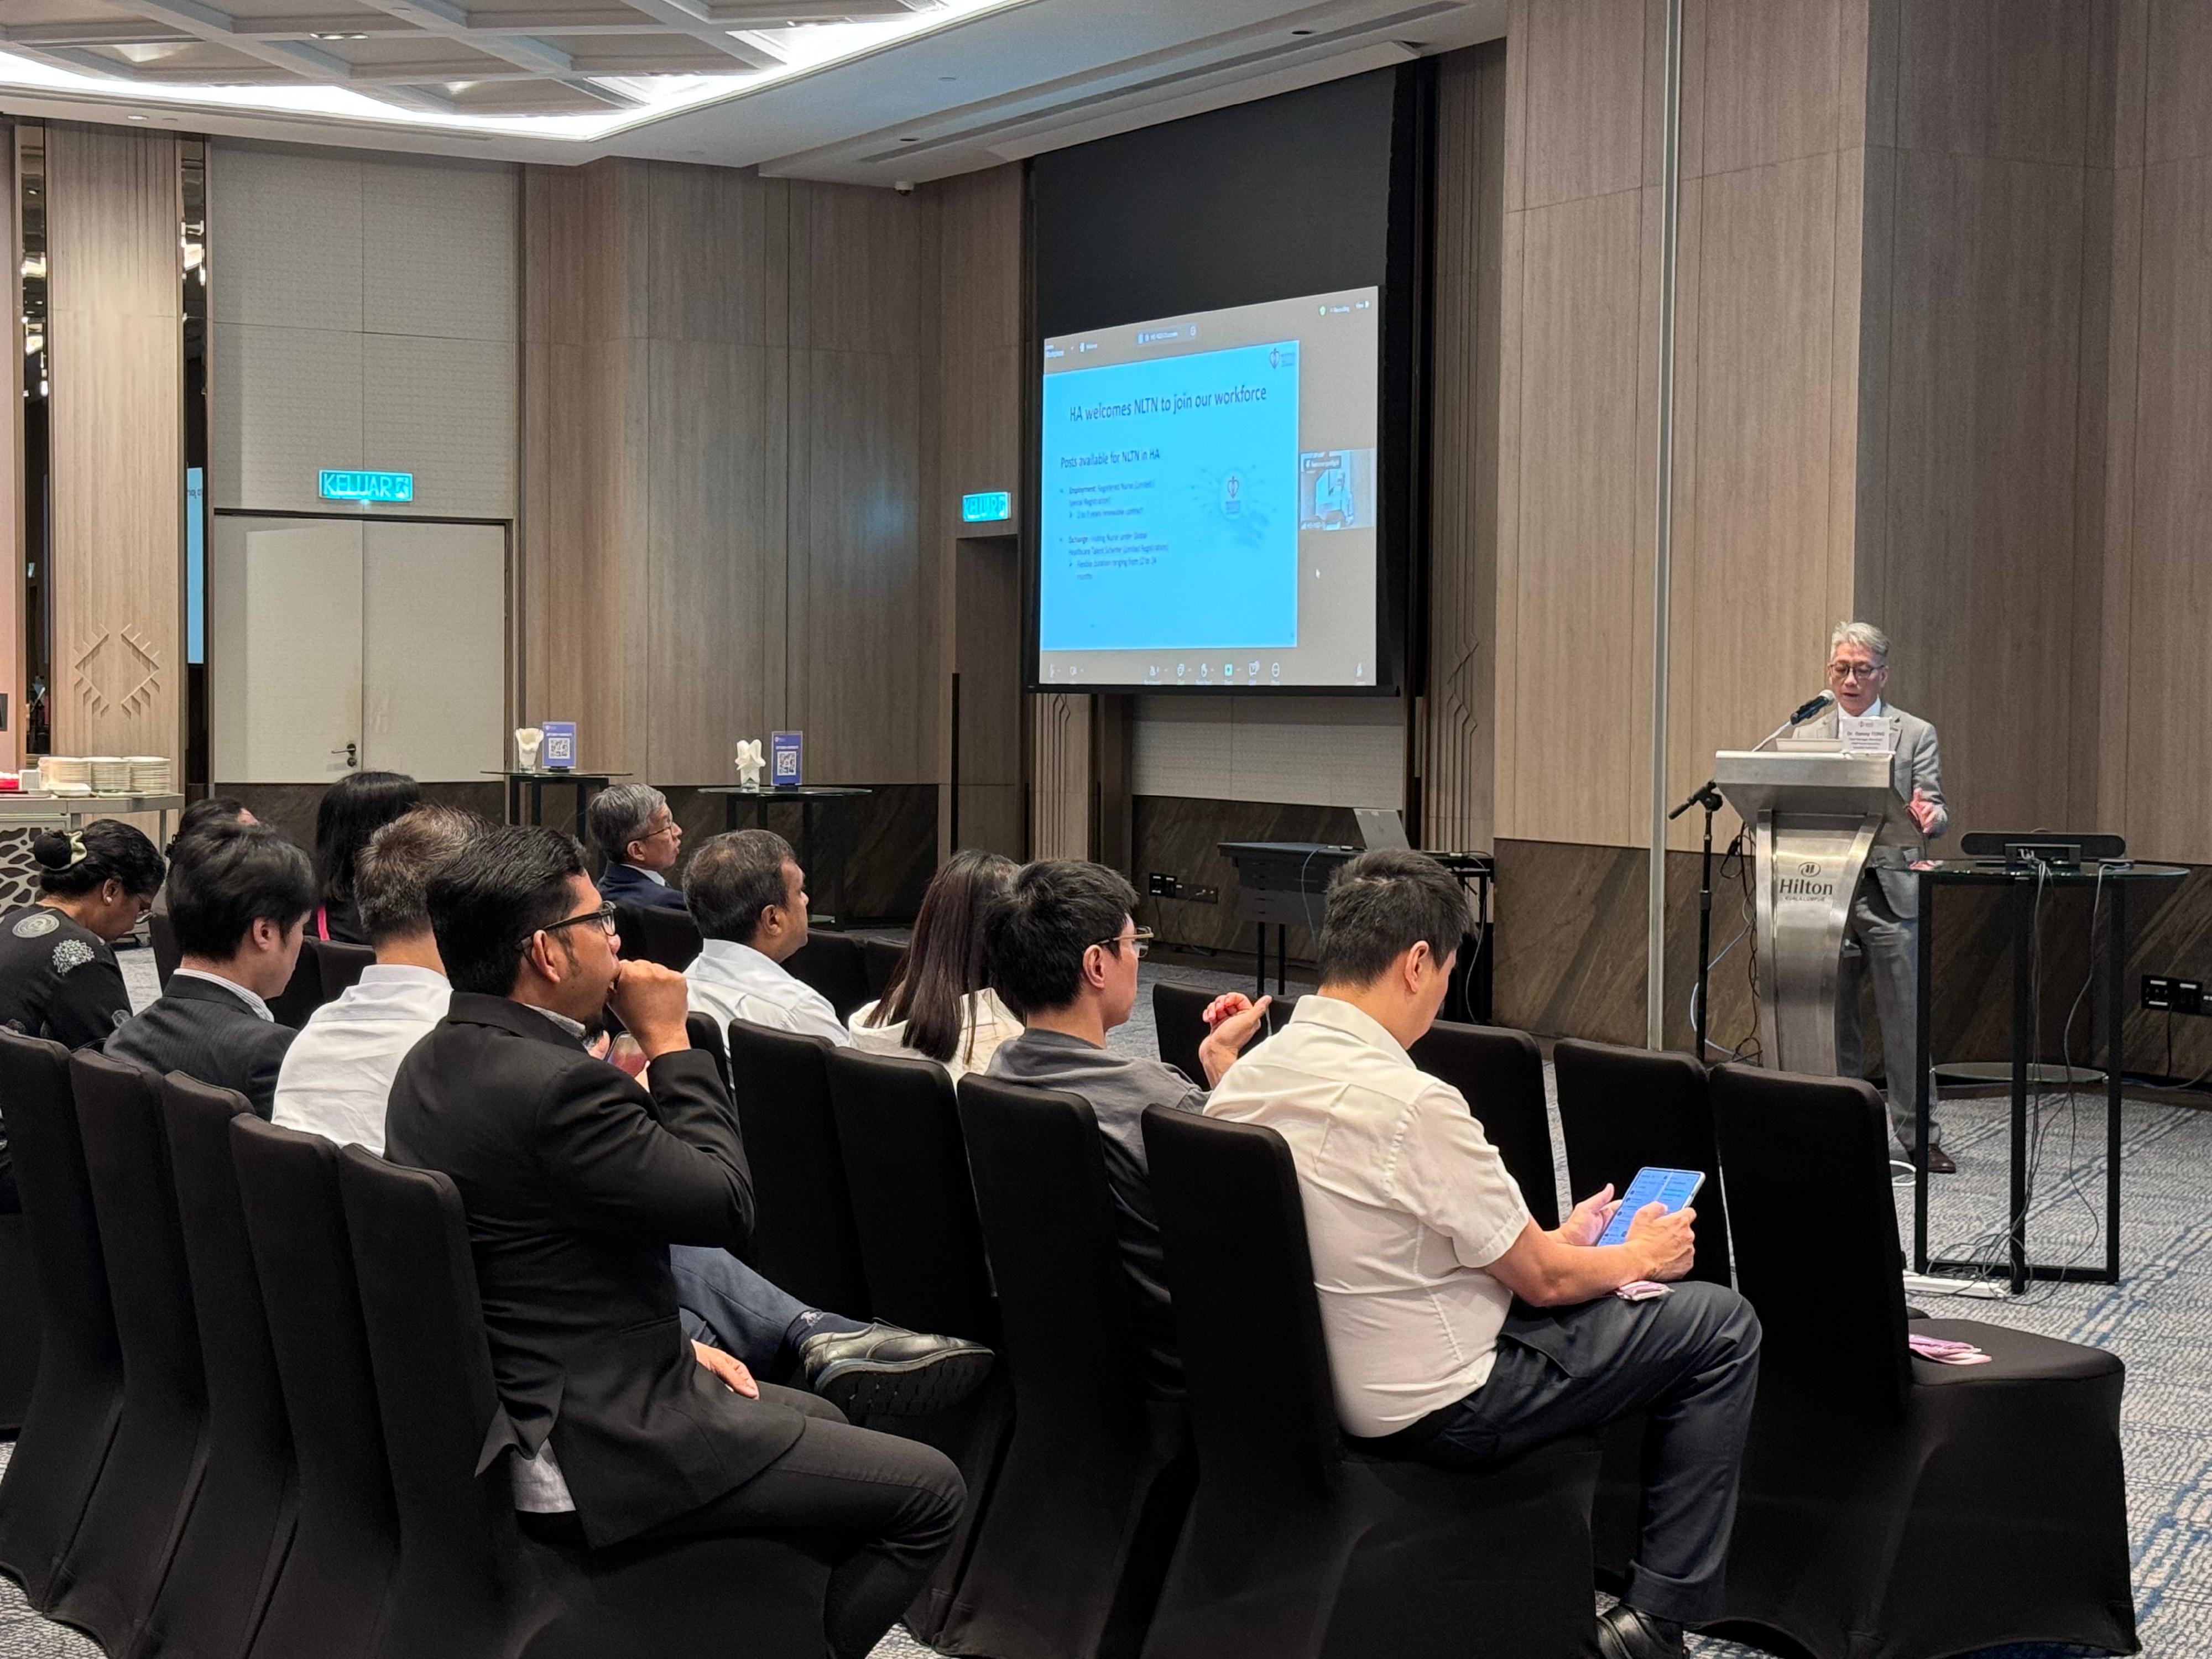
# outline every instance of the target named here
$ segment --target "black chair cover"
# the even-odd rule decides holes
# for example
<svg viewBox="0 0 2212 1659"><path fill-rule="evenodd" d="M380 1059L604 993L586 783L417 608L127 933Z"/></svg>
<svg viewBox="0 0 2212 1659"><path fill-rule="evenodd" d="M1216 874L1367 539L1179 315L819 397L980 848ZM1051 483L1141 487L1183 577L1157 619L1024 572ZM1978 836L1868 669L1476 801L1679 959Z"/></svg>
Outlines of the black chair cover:
<svg viewBox="0 0 2212 1659"><path fill-rule="evenodd" d="M733 1093L757 1197L750 1261L763 1275L807 1305L862 1320L872 1315L830 1093L825 1058L832 1046L825 1040L733 1020L728 1029L729 1060Z"/></svg>
<svg viewBox="0 0 2212 1659"><path fill-rule="evenodd" d="M701 953L701 933L687 910L617 902L617 919L621 954L627 959L650 961L681 972Z"/></svg>
<svg viewBox="0 0 2212 1659"><path fill-rule="evenodd" d="M2116 1355L2005 1328L1943 1318L1914 1323L1912 1332L1972 1341L1995 1357L1990 1364L1950 1368L1910 1357L1883 1099L1863 1080L1797 1076L1731 1065L1713 1073L1711 1094L1729 1186L1738 1279L1764 1327L1759 1395L1728 1571L1728 1631L1780 1633L1818 1659L1933 1659L2008 1644L2077 1644L2104 1651L2136 1651L2118 1423L2124 1369Z"/></svg>
<svg viewBox="0 0 2212 1659"><path fill-rule="evenodd" d="M867 970L860 940L854 936L825 931L811 932L807 943L781 964L788 972L821 994L831 1004L841 1021L848 1019L871 999Z"/></svg>
<svg viewBox="0 0 2212 1659"><path fill-rule="evenodd" d="M912 1329L962 1336L997 1348L1000 1341L999 1321L952 1083L943 1068L927 1059L884 1056L834 1048L827 1056L828 1076L871 1305L876 1316ZM878 1419L869 1425L922 1439L953 1458L971 1495L952 1545L907 1617L909 1627L925 1641L936 1637L944 1624L974 1529L1012 1431L1013 1393L1003 1368L960 1407L920 1419Z"/></svg>
<svg viewBox="0 0 2212 1659"><path fill-rule="evenodd" d="M1490 1470L1456 1473L1352 1454L1336 1420L1297 1182L1287 1146L1272 1130L1155 1107L1144 1118L1148 1158L1162 1223L1202 1478L1144 1651L1148 1659L1367 1659L1367 1656L1517 1658L1589 1652L1595 1620L1588 1519L1598 1455L1590 1441L1564 1441Z"/></svg>
<svg viewBox="0 0 2212 1659"><path fill-rule="evenodd" d="M375 962L375 952L371 947L336 941L317 941L322 1003L332 1002L358 982L363 971Z"/></svg>
<svg viewBox="0 0 2212 1659"><path fill-rule="evenodd" d="M28 1225L22 1213L0 1212L0 1439L14 1437L21 1430L35 1382L40 1343L40 1315L30 1256Z"/></svg>
<svg viewBox="0 0 2212 1659"><path fill-rule="evenodd" d="M303 1027L310 1015L329 998L325 995L322 953L326 947L325 942L312 937L303 939L293 973L283 990L268 1004L276 1023L295 1030Z"/></svg>
<svg viewBox="0 0 2212 1659"><path fill-rule="evenodd" d="M21 1195L42 1328L37 1376L20 1436L0 1484L0 1571L19 1583L32 1607L44 1610L58 1588L57 1574L109 1453L121 1414L123 1364L89 1178L72 1095L69 1050L52 1042L0 1030L0 1109L3 1109Z"/></svg>
<svg viewBox="0 0 2212 1659"><path fill-rule="evenodd" d="M684 1651L735 1651L767 1659L819 1659L828 1565L793 1545L769 1538L698 1540L587 1554L550 1549L522 1536L504 1462L477 1473L487 1427L498 1407L460 1200L446 1176L398 1168L353 1146L340 1153L338 1172L398 1516L401 1549L380 1650L388 1659L471 1659L502 1654L659 1659Z"/></svg>
<svg viewBox="0 0 2212 1659"><path fill-rule="evenodd" d="M869 1000L879 1000L887 989L906 955L906 946L899 942L871 936L864 936L860 939Z"/></svg>
<svg viewBox="0 0 2212 1659"><path fill-rule="evenodd" d="M727 1048L722 1031L711 1015L696 1011L686 1014L687 1034L692 1047L710 1054L726 1091L731 1083Z"/></svg>
<svg viewBox="0 0 2212 1659"><path fill-rule="evenodd" d="M86 1049L70 1057L70 1077L123 1362L122 1417L118 1432L54 1585L47 1616L90 1632L112 1654L130 1651L153 1605L201 1486L207 1454L207 1413L201 1351L162 1116L159 1080L147 1073Z"/></svg>
<svg viewBox="0 0 2212 1659"><path fill-rule="evenodd" d="M166 912L150 912L148 916L149 937L155 960L158 984L165 989L171 975L180 962L181 955L173 924Z"/></svg>
<svg viewBox="0 0 2212 1659"><path fill-rule="evenodd" d="M337 1182L337 1147L323 1137L284 1130L248 1114L232 1120L232 1153L296 1461L299 1498L295 1531L250 1653L258 1659L361 1659L380 1652L379 1633L398 1551L398 1523L346 1227Z"/></svg>
<svg viewBox="0 0 2212 1659"><path fill-rule="evenodd" d="M959 1085L959 1109L1000 1303L1003 1368L1011 1374L1016 1399L1013 1438L975 1531L970 1559L939 1644L949 1650L1009 1659L1081 1659L1137 1652L1188 1496L1189 1472L1182 1404L1147 1388L1147 1365L1130 1311L1095 1115L1080 1098L969 1074Z"/></svg>
<svg viewBox="0 0 2212 1659"><path fill-rule="evenodd" d="M1559 1221L1554 1162L1540 1049L1533 1037L1518 1030L1438 1020L1409 1053L1419 1068L1458 1089L1522 1190L1533 1218L1543 1228L1554 1228Z"/></svg>
<svg viewBox="0 0 2212 1659"><path fill-rule="evenodd" d="M1696 1258L1691 1278L1724 1286L1733 1285L1725 1198L1716 1146L1706 1069L1691 1056L1567 1039L1554 1045L1553 1066L1572 1197L1578 1202L1611 1182L1620 1196L1642 1167L1656 1166L1701 1170L1707 1178L1695 1201Z"/></svg>
<svg viewBox="0 0 2212 1659"><path fill-rule="evenodd" d="M209 1460L203 1486L146 1629L146 1651L184 1655L242 1655L272 1589L295 1524L296 1485L287 1417L232 1155L229 1121L252 1110L243 1097L171 1073L162 1085L167 1131L205 1374L209 1421Z"/></svg>

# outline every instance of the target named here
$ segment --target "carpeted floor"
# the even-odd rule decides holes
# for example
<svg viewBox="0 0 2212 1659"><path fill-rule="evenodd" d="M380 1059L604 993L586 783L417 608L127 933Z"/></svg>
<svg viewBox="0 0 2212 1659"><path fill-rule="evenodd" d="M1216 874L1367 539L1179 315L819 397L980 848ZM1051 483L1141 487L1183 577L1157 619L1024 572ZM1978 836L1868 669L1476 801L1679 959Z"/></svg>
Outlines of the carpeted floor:
<svg viewBox="0 0 2212 1659"><path fill-rule="evenodd" d="M1916 1290L1915 1303L1954 1316L2011 1325L2118 1352L2130 1367L2122 1428L2128 1470L2130 1534L2143 1652L2160 1659L2212 1659L2212 1111L2131 1101L2124 1110L2123 1282L2119 1286L2040 1285L2021 1297L1946 1299ZM2090 1261L2101 1253L2102 1097L2047 1097L2029 1239L2038 1260ZM1954 1100L1945 1106L1946 1139L1961 1173L1936 1182L1930 1241L1941 1255L1991 1255L2001 1227L2006 1176L2006 1101ZM94 1644L31 1613L12 1586L0 1580L0 1659L96 1659ZM1231 990L1249 987L1243 975L1148 963L1145 988L1131 1023L1113 1035L1115 1048L1154 1053L1148 988L1155 977ZM123 953L136 1000L151 997L151 959L141 951ZM896 1630L877 1649L875 1659L921 1659L931 1652ZM1702 1659L1739 1659L1752 1650L1702 1640L1692 1645ZM1900 1228L1910 1229L1910 1187L1899 1188ZM2007 1659L2053 1655L2057 1650L2008 1649Z"/></svg>

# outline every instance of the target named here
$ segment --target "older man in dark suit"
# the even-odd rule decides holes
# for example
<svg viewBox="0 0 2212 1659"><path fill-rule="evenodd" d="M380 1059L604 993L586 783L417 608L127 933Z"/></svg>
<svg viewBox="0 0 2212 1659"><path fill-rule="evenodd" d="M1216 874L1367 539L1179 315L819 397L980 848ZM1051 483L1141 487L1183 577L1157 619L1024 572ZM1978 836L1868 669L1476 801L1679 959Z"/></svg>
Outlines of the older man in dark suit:
<svg viewBox="0 0 2212 1659"><path fill-rule="evenodd" d="M455 989L447 1017L402 1062L387 1107L386 1157L446 1173L465 1204L501 1407L484 1443L484 1463L506 1452L517 1507L537 1530L574 1532L592 1550L644 1539L732 1534L800 1534L836 1553L824 1621L828 1650L838 1659L866 1656L914 1596L953 1534L964 1491L951 1462L928 1446L851 1426L825 1401L756 1382L734 1358L684 1340L668 1252L672 1243L742 1247L754 1217L751 1181L734 1111L711 1057L688 1046L684 981L669 969L617 957L611 918L571 838L544 829L489 830L431 883L428 898L439 951ZM584 1051L588 1034L611 1006L649 1059L644 1085Z"/></svg>
<svg viewBox="0 0 2212 1659"><path fill-rule="evenodd" d="M686 905L685 893L667 881L666 873L678 861L683 836L662 792L647 784L615 784L594 796L586 815L588 833L605 860L599 884L605 899L639 906L683 910Z"/></svg>
<svg viewBox="0 0 2212 1659"><path fill-rule="evenodd" d="M114 1031L103 1048L107 1055L162 1074L174 1070L208 1085L237 1091L263 1118L270 1117L281 1065L296 1032L275 1022L267 1000L282 994L292 976L307 920L318 902L313 867L306 854L275 829L256 823L228 821L196 831L177 842L167 880L171 919L182 955L161 998Z"/></svg>

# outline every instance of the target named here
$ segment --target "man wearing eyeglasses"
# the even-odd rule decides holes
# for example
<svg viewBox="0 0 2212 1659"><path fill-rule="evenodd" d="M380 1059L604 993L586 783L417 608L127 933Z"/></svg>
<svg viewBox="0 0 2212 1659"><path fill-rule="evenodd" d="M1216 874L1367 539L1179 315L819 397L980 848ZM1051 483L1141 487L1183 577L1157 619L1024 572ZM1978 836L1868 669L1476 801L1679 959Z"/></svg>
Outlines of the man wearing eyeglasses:
<svg viewBox="0 0 2212 1659"><path fill-rule="evenodd" d="M678 861L683 836L662 792L646 784L629 783L612 786L594 795L586 813L587 830L605 860L598 884L604 897L612 902L681 910L685 907L684 893L667 881L666 873Z"/></svg>
<svg viewBox="0 0 2212 1659"><path fill-rule="evenodd" d="M1141 1129L1142 1113L1153 1103L1201 1112L1207 1091L1164 1060L1110 1050L1107 1034L1128 1020L1138 993L1139 965L1152 937L1131 919L1138 895L1120 874L1091 862L1058 860L1033 863L1018 872L1011 896L987 927L994 988L1024 1021L1024 1034L1000 1045L987 1068L990 1077L1074 1094L1091 1106L1100 1131L1124 1268L1132 1283L1140 1332L1158 1380L1172 1383L1182 1375ZM1261 1029L1267 1004L1230 993L1206 1010L1211 1033L1199 1051L1207 1087L1214 1085Z"/></svg>
<svg viewBox="0 0 2212 1659"><path fill-rule="evenodd" d="M1835 702L1797 734L1835 738L1840 715L1886 720L1889 728L1893 785L1904 806L1890 814L1877 838L1850 905L1845 933L1860 946L1858 957L1845 957L1838 987L1838 1063L1840 1074L1856 1078L1863 1073L1863 1041L1860 1020L1860 977L1870 972L1884 1044L1887 1094L1893 1129L1908 1158L1913 1158L1916 1130L1913 1077L1917 1054L1917 890L1913 867L1926 857L1924 843L1943 836L1949 822L1941 782L1936 730L1928 721L1885 703L1888 636L1873 624L1853 621L1839 623L1832 634L1827 684ZM1931 1115L1927 1167L1934 1173L1953 1173L1956 1166L1940 1146L1940 1128Z"/></svg>

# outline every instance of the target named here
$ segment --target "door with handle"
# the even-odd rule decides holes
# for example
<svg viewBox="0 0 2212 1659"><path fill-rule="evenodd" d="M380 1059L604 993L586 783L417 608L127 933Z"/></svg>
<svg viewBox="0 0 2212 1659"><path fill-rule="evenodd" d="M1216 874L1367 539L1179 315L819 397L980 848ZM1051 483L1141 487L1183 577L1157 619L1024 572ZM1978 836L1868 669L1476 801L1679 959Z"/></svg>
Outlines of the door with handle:
<svg viewBox="0 0 2212 1659"><path fill-rule="evenodd" d="M226 783L333 782L357 763L362 711L362 526L356 521L275 520L217 515L210 540L207 605L214 779Z"/></svg>

